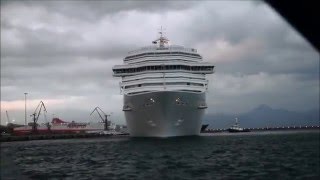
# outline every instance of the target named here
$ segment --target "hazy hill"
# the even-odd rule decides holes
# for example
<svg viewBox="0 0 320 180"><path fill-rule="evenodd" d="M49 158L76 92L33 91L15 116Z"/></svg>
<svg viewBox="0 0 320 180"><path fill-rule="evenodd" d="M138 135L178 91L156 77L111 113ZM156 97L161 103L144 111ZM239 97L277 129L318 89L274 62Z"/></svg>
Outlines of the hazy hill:
<svg viewBox="0 0 320 180"><path fill-rule="evenodd" d="M298 126L303 125L301 126L312 125L319 125L319 110L316 109L304 112L298 112L290 111L283 109L274 109L268 106L263 104L246 113L240 114L224 114L220 113L216 114L210 114L206 115L204 119L203 124L210 124L208 128L227 128L235 122L235 117L238 117L241 127L249 128L256 127L265 127L288 126Z"/></svg>

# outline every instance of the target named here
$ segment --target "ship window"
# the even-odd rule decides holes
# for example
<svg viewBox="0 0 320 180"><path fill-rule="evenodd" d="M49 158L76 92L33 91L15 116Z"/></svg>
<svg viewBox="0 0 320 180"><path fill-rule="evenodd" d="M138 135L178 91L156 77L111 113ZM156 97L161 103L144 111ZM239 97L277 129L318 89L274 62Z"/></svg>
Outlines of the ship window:
<svg viewBox="0 0 320 180"><path fill-rule="evenodd" d="M209 71L213 70L213 67L207 66L197 66L179 65L160 65L156 66L144 66L135 68L121 69L116 69L115 68L114 73L130 73L141 72L151 70L178 70L195 71Z"/></svg>
<svg viewBox="0 0 320 180"><path fill-rule="evenodd" d="M158 86L163 84L161 83L146 83L143 85L148 86Z"/></svg>
<svg viewBox="0 0 320 180"><path fill-rule="evenodd" d="M180 97L178 97L175 99L175 103L178 105L187 105L187 103L183 101Z"/></svg>
<svg viewBox="0 0 320 180"><path fill-rule="evenodd" d="M203 84L195 83L191 83L191 85L196 86L205 86Z"/></svg>

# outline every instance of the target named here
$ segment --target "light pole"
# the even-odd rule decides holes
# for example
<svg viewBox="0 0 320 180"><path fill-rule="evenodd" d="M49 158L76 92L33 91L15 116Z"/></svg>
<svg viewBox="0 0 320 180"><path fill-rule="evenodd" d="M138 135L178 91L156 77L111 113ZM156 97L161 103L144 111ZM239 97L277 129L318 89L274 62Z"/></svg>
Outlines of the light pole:
<svg viewBox="0 0 320 180"><path fill-rule="evenodd" d="M27 124L27 109L26 98L28 93L24 93L25 95L25 127Z"/></svg>

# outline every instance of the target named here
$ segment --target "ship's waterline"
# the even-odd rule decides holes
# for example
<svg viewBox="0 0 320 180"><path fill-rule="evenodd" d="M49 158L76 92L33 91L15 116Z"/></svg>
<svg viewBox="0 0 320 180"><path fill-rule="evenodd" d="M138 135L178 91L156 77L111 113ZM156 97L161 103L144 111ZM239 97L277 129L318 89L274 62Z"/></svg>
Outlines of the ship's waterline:
<svg viewBox="0 0 320 180"><path fill-rule="evenodd" d="M183 136L188 135L199 135L201 127L202 118L206 109L202 108L205 103L205 93L176 92L172 91L163 91L161 92L154 92L131 96L125 95L124 98L124 109L127 125L131 136L157 137Z"/></svg>

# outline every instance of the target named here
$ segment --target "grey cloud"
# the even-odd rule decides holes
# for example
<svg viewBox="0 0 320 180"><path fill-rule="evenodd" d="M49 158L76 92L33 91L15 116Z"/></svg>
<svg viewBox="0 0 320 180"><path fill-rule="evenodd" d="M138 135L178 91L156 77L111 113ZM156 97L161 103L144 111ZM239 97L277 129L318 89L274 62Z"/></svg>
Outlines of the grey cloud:
<svg viewBox="0 0 320 180"><path fill-rule="evenodd" d="M208 94L209 112L247 111L260 104L267 104L273 107L297 109L319 107L319 102L314 99L319 99L319 54L294 30L263 2L239 1L191 1L127 1L123 2L113 1L1 1L1 101L24 100L23 92L30 92L29 99L66 99L66 104L53 105L49 108L56 113L69 119L80 119L85 121L84 115L94 107L98 105L109 111L114 111L118 118L123 120L121 109L122 102L120 96L118 83L121 78L112 78L112 65L120 64L128 51L149 44L156 36L156 26L166 25L167 35L174 43L196 48L204 57L206 61L213 62L216 66L216 74L210 75L210 86ZM230 49L219 55L222 59L215 59L212 53L217 53L214 44L222 40L226 41ZM261 81L261 84L250 83L251 76L257 76L256 81ZM80 99L69 102L74 96ZM15 111L23 119L20 110ZM265 87L264 83L270 83L270 87ZM259 76L261 72L266 76Z"/></svg>
<svg viewBox="0 0 320 180"><path fill-rule="evenodd" d="M297 80L297 76L293 75L279 74L260 74L244 75L217 74L210 78L210 84L208 96L209 112L219 112L236 113L243 112L256 107L263 102L273 107L295 110L296 111L304 111L319 107L318 98L319 100L319 79L310 79L301 81Z"/></svg>
<svg viewBox="0 0 320 180"><path fill-rule="evenodd" d="M23 1L25 2L17 1L14 2L8 1L0 5L3 6L14 4L24 5L30 7L37 6L41 6L45 8L49 13L56 13L73 18L78 19L89 21L95 21L100 20L103 16L110 15L121 12L126 11L139 11L151 13L164 13L170 11L183 10L191 8L198 3L195 1L188 1L188 3L181 1L171 1L167 0L163 1L153 0L145 0L133 1L129 0L119 1L114 0L108 1L93 0L89 1L76 1L68 0L66 1Z"/></svg>
<svg viewBox="0 0 320 180"><path fill-rule="evenodd" d="M216 71L218 73L231 73L238 74L236 73L247 74L255 74L260 72L264 72L274 74L299 74L304 76L307 75L311 78L319 78L319 56L317 52L298 50L300 51L290 50L284 50L282 47L282 51L269 49L268 51L263 53L259 53L259 56L253 55L248 55L240 58L236 61L228 62L220 62L216 63L217 68ZM252 51L256 51L253 48Z"/></svg>
<svg viewBox="0 0 320 180"><path fill-rule="evenodd" d="M17 47L8 45L7 46L8 42L2 42L2 46L1 55L4 58L9 56L29 58L48 58L57 57L57 60L62 59L58 57L65 57L63 58L78 56L86 56L92 58L108 58L119 57L127 52L130 47L125 48L126 45L114 44L108 44L108 46L103 46L102 44L99 46L93 46L89 44L83 39L79 33L72 32L60 33L49 31L43 29L39 30L32 30L25 28L20 28L16 35L23 43L22 47L17 52ZM36 63L40 63L45 61L40 61L36 60L35 64ZM3 31L9 31L12 29L3 29ZM33 65L34 63L30 62L27 63ZM104 42L108 42L107 38ZM50 64L50 61L46 62ZM100 41L103 43L103 40Z"/></svg>
<svg viewBox="0 0 320 180"><path fill-rule="evenodd" d="M59 66L59 65L44 68L40 67L29 68L31 67L10 68L2 69L1 80L2 100L14 100L16 97L15 92L21 91L17 87L14 92L13 87L17 86L24 87L25 90L28 90L40 97L45 97L45 95L50 97L54 96L57 97L69 95L79 96L91 93L95 93L103 89L117 89L118 85L117 81L112 78L112 73L111 68L107 69L108 65L107 63L100 63L87 61L79 61L78 64L72 64Z"/></svg>
<svg viewBox="0 0 320 180"><path fill-rule="evenodd" d="M209 48L202 52L207 61L215 63L217 73L230 73L253 74L261 72L281 74L286 74L290 73L297 74L304 77L315 78L319 78L319 55L308 42L275 12L263 3L256 4L250 1L244 2L236 2L232 3L243 7L247 10L236 10L233 12L219 10L220 6L227 4L229 2L218 2L219 6L213 6L213 9L206 9L203 11L194 11L194 16L191 16L191 22L196 22L196 24L184 24L183 28L189 30L187 31L181 29L177 30L183 32L180 38L187 38L187 42L190 46L194 45L198 46L198 50L201 51L202 44L208 42L214 42L223 39L232 46L239 47L246 45L247 42L253 40L261 45L257 47L251 46L244 55L234 54L232 60L211 59L209 54L212 53ZM225 55L229 55L236 52L226 52ZM209 1L208 4L216 4L216 2ZM231 6L231 10L237 9Z"/></svg>

